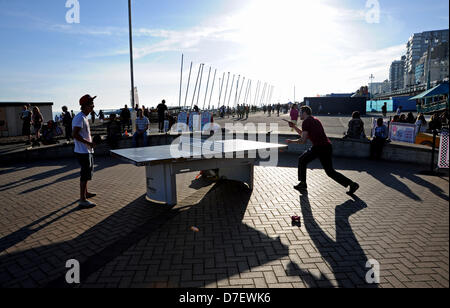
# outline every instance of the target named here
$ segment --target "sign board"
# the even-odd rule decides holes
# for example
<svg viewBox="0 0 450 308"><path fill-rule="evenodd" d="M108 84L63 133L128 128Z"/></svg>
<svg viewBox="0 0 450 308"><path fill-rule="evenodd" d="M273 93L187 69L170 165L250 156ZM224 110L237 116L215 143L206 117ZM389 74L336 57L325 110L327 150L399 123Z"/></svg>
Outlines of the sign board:
<svg viewBox="0 0 450 308"><path fill-rule="evenodd" d="M211 113L207 112L203 112L201 116L201 129L203 130L205 126L206 125L210 123L211 123Z"/></svg>
<svg viewBox="0 0 450 308"><path fill-rule="evenodd" d="M438 167L444 169L449 169L449 132L447 131L443 131L441 135L441 140L440 145L439 156Z"/></svg>
<svg viewBox="0 0 450 308"><path fill-rule="evenodd" d="M176 129L178 131L183 131L188 123L187 117L187 113L186 112L182 112L178 115L178 119Z"/></svg>
<svg viewBox="0 0 450 308"><path fill-rule="evenodd" d="M190 131L199 131L200 129L200 118L199 114L195 112L191 112L189 116L189 127Z"/></svg>
<svg viewBox="0 0 450 308"><path fill-rule="evenodd" d="M198 132L201 131L201 116L199 114L195 114L191 117L193 118L192 129L194 132Z"/></svg>
<svg viewBox="0 0 450 308"><path fill-rule="evenodd" d="M395 122L390 124L390 139L393 141L403 142L410 143L414 144L415 143L417 132L416 134L417 126L414 124L397 123Z"/></svg>

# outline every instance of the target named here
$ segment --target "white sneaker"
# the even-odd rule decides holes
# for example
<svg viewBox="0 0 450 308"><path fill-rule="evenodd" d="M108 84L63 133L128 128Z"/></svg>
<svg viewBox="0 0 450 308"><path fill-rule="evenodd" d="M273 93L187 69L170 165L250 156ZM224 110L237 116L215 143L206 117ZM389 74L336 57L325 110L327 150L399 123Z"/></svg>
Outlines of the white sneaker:
<svg viewBox="0 0 450 308"><path fill-rule="evenodd" d="M92 208L96 206L96 204L90 201L86 200L87 201L81 201L79 202L79 206L88 208Z"/></svg>

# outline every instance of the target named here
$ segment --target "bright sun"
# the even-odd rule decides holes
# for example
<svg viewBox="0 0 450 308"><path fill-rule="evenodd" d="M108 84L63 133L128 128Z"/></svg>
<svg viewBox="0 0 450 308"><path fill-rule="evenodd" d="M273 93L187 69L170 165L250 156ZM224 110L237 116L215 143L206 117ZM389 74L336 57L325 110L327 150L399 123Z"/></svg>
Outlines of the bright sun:
<svg viewBox="0 0 450 308"><path fill-rule="evenodd" d="M327 62L332 61L335 50L343 39L342 34L342 27L338 20L342 12L338 9L317 1L281 0L276 1L270 0L254 0L247 7L228 21L236 28L235 40L243 46L242 55L251 60L247 67L257 76L262 76L268 80L284 80L285 84L304 83L312 79L320 79L318 67Z"/></svg>

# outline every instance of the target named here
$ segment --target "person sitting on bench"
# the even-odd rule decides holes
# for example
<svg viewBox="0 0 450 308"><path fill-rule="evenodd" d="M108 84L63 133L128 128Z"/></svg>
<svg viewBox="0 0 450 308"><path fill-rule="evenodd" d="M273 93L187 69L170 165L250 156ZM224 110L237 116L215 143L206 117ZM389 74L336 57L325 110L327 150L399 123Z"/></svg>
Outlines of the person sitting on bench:
<svg viewBox="0 0 450 308"><path fill-rule="evenodd" d="M133 147L137 147L137 139L139 138L143 138L143 146L146 147L148 142L147 137L147 131L149 127L149 122L148 118L144 117L142 109L139 109L138 112L136 122L136 132L133 136Z"/></svg>
<svg viewBox="0 0 450 308"><path fill-rule="evenodd" d="M61 136L62 134L62 130L58 125L57 127L56 123L52 120L48 122L46 126L44 126L42 130L43 134L43 144L46 145L58 144L57 143L56 137Z"/></svg>

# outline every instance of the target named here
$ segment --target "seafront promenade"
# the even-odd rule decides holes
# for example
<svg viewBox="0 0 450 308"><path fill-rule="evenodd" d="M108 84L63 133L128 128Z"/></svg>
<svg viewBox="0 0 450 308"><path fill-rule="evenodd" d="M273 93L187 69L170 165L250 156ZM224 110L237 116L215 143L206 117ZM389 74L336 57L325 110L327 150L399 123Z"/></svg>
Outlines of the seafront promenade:
<svg viewBox="0 0 450 308"><path fill-rule="evenodd" d="M96 157L95 174L91 187L97 193L95 209L78 208L79 166L74 158L48 159L43 156L39 159L2 165L0 169L0 195L2 199L0 226L0 287L74 287L66 283L66 261L74 259L80 263L81 283L76 287L135 287L264 288L345 287L387 288L420 287L448 287L449 265L448 210L449 194L448 175L437 177L421 175L424 165L386 161L376 162L361 158L335 158L335 168L362 185L356 197L347 196L344 189L327 177L318 161L312 163L308 171L309 194L300 195L292 186L297 184L297 154L281 151L277 166L255 168L254 190L250 191L239 183L227 181L214 182L201 178L196 180L197 172L177 175L178 204L172 208L146 202L145 169L132 166L108 156ZM368 261L379 263L379 283L367 283ZM300 224L292 224L290 216L300 216ZM341 120L329 119L337 124Z"/></svg>
<svg viewBox="0 0 450 308"><path fill-rule="evenodd" d="M92 209L81 209L77 207L79 176L78 164L72 159L19 164L0 168L0 192L2 199L0 226L0 287L65 287L66 260L77 259L81 265L82 287L242 287L246 288L355 287L448 287L448 216L449 179L419 175L420 168L409 164L379 163L363 160L335 159L335 168L362 184L356 198L349 197L342 188L326 177L318 162L313 163L309 172L310 184L309 194L301 196L292 188L297 178L297 155L281 153L278 167L255 167L255 188L251 193L236 182L213 183L195 179L197 174L188 173L177 177L179 205L172 208L146 203L145 170L108 158L97 158L95 177L91 187L99 195L93 200L99 205ZM380 284L366 284L367 260L376 260L380 265ZM291 225L291 215L301 216L301 225ZM199 229L198 233L191 231L192 225Z"/></svg>

